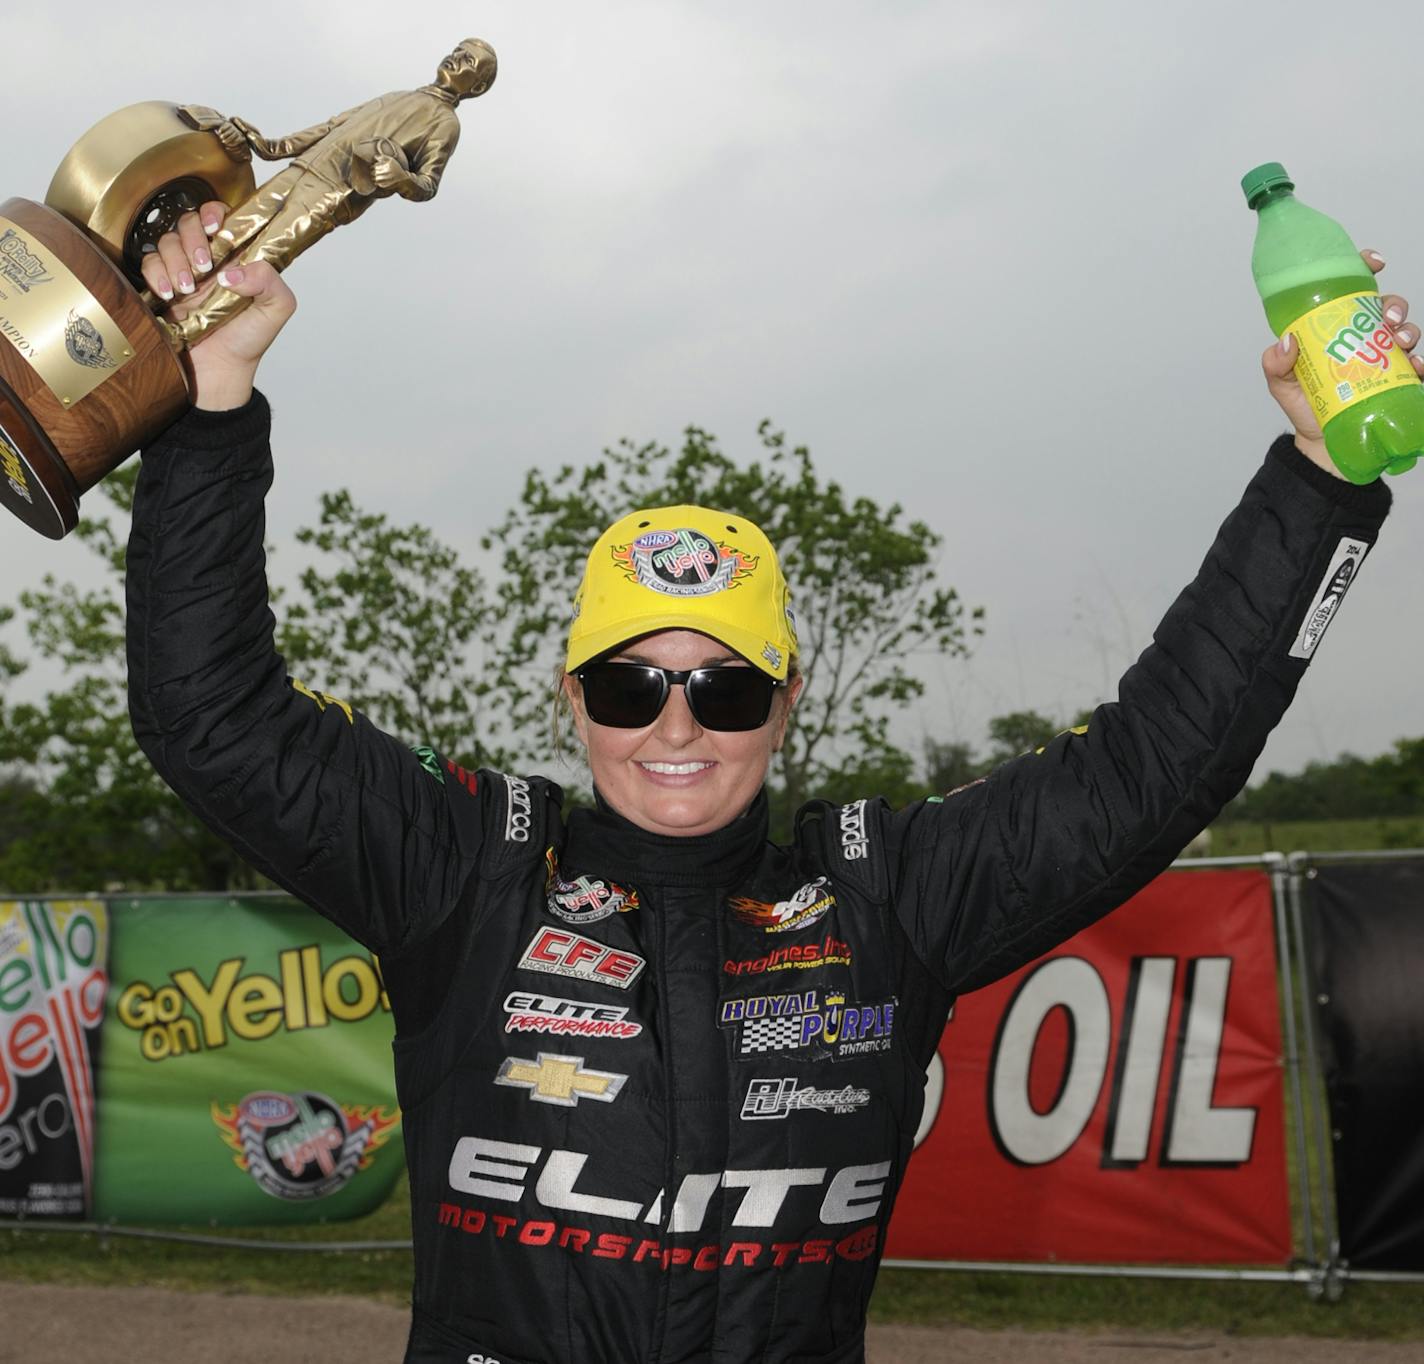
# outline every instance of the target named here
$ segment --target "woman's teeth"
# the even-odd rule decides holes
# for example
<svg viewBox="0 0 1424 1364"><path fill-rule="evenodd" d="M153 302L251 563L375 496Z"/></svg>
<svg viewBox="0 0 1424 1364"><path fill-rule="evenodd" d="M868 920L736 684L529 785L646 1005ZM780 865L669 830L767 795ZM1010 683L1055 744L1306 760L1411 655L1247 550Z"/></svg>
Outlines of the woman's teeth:
<svg viewBox="0 0 1424 1364"><path fill-rule="evenodd" d="M643 762L639 764L647 771L659 774L678 775L688 775L711 767L715 764L709 762L691 762L677 763L655 762Z"/></svg>

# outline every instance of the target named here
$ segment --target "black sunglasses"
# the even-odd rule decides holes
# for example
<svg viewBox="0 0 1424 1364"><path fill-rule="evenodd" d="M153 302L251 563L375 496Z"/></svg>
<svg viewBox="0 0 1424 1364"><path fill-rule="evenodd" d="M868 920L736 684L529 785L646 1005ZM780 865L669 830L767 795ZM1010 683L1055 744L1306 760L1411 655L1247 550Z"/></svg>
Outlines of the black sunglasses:
<svg viewBox="0 0 1424 1364"><path fill-rule="evenodd" d="M757 729L767 721L775 688L786 686L755 667L718 666L676 671L635 663L599 662L588 665L574 673L582 685L585 709L590 719L603 726L626 729L641 728L653 723L664 706L673 685L683 685L691 715L704 730L742 732Z"/></svg>

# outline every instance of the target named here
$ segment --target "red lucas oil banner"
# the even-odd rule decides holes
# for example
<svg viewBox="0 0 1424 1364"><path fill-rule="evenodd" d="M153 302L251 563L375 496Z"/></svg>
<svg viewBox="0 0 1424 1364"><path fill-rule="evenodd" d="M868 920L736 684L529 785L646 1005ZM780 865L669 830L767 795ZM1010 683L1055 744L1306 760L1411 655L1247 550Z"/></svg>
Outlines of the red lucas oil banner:
<svg viewBox="0 0 1424 1364"><path fill-rule="evenodd" d="M886 1254L893 1258L1081 1262L1286 1263L1292 1254L1284 1139L1280 1017L1270 883L1263 871L1168 871L1112 915L1019 972L958 1002L931 1072L921 1136L890 1226Z"/></svg>

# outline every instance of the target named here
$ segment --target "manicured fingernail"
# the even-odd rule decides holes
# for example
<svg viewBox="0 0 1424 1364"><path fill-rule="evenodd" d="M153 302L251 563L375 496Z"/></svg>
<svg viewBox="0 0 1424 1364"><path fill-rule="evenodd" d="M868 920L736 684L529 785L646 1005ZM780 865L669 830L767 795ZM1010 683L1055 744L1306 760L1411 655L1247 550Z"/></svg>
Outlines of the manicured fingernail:
<svg viewBox="0 0 1424 1364"><path fill-rule="evenodd" d="M186 294L194 292L194 285L192 277L186 270L179 273L178 282L178 287L180 291Z"/></svg>
<svg viewBox="0 0 1424 1364"><path fill-rule="evenodd" d="M220 284L226 287L241 283L244 277L244 273L240 266L225 270L220 270L217 277Z"/></svg>
<svg viewBox="0 0 1424 1364"><path fill-rule="evenodd" d="M1397 324L1401 322L1403 318L1403 312L1397 307L1391 307L1385 311L1385 317L1393 324Z"/></svg>
<svg viewBox="0 0 1424 1364"><path fill-rule="evenodd" d="M1366 250L1365 255L1372 261L1382 266L1385 264L1383 257L1377 252L1373 250Z"/></svg>
<svg viewBox="0 0 1424 1364"><path fill-rule="evenodd" d="M218 232L220 225L220 221L214 218L204 220L203 225L205 232L208 236L212 236Z"/></svg>
<svg viewBox="0 0 1424 1364"><path fill-rule="evenodd" d="M1291 336L1288 332L1280 337L1279 346L1280 351L1284 354L1289 352L1291 343Z"/></svg>
<svg viewBox="0 0 1424 1364"><path fill-rule="evenodd" d="M166 280L157 287L157 291L162 298L166 301L171 301L174 297L174 293L170 284Z"/></svg>
<svg viewBox="0 0 1424 1364"><path fill-rule="evenodd" d="M194 266L199 273L207 273L211 268L211 260L209 255L206 250L199 248L194 254Z"/></svg>

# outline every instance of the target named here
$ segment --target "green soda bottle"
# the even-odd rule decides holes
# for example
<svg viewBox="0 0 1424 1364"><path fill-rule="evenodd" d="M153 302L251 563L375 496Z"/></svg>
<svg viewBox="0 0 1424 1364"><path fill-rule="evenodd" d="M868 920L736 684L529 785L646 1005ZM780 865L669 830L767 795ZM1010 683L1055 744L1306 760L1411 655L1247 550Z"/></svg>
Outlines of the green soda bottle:
<svg viewBox="0 0 1424 1364"><path fill-rule="evenodd" d="M1300 349L1294 372L1314 408L1332 461L1351 483L1369 483L1383 471L1396 475L1410 469L1424 450L1424 389L1407 356L1390 333L1372 274L1344 229L1337 222L1296 200L1293 183L1279 162L1253 168L1241 181L1249 207L1259 214L1252 259L1252 273L1271 328L1279 336L1292 331Z"/></svg>

